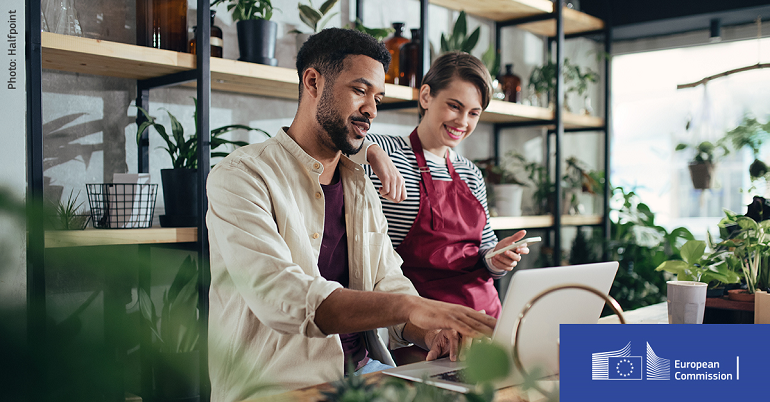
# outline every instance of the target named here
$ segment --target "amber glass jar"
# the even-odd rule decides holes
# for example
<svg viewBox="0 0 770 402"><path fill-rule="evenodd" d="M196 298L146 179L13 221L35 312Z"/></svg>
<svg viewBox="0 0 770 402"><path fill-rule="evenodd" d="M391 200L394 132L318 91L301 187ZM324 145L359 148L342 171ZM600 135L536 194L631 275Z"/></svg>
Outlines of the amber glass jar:
<svg viewBox="0 0 770 402"><path fill-rule="evenodd" d="M415 88L419 88L423 74L422 67L420 47L421 39L420 29L411 29L412 38L411 41L403 45L400 50L399 63L399 85L408 86Z"/></svg>
<svg viewBox="0 0 770 402"><path fill-rule="evenodd" d="M187 22L187 0L153 0L149 1L137 0L137 3L144 2L145 6L141 13L137 11L137 19L141 18L150 17L152 22L151 27L151 41L148 45L155 48L177 51L180 52L186 52L188 47ZM149 16L145 15L148 12L152 14ZM145 7L151 3L152 7Z"/></svg>
<svg viewBox="0 0 770 402"><path fill-rule="evenodd" d="M397 84L399 83L399 75L400 67L399 63L400 57L400 50L401 46L409 42L409 39L405 38L403 35L405 24L400 22L396 22L392 24L395 31L393 36L385 40L384 43L391 56L391 62L388 70L386 74L386 83Z"/></svg>
<svg viewBox="0 0 770 402"><path fill-rule="evenodd" d="M521 78L513 73L513 64L506 64L506 72L500 79L503 88L503 92L505 96L503 100L511 102L521 103Z"/></svg>
<svg viewBox="0 0 770 402"><path fill-rule="evenodd" d="M211 57L223 58L223 37L221 28L215 25L214 26L216 10L211 10L211 18L210 49ZM188 48L191 54L196 54L197 38L197 26L193 26L193 38L190 39Z"/></svg>

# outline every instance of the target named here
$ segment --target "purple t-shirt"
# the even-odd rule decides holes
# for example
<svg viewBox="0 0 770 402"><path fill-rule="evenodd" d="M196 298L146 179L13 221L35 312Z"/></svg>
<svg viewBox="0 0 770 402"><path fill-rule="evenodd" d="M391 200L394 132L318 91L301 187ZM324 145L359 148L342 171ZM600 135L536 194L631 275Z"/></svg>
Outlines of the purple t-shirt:
<svg viewBox="0 0 770 402"><path fill-rule="evenodd" d="M318 262L318 267L321 274L325 279L338 282L348 289L349 275L348 253L344 207L344 198L342 182L339 178L338 170L335 174L335 184L327 185L321 185L324 193L325 207L324 232ZM368 360L368 353L364 342L363 333L351 333L347 334L340 334L346 361L352 361L356 370L363 366Z"/></svg>

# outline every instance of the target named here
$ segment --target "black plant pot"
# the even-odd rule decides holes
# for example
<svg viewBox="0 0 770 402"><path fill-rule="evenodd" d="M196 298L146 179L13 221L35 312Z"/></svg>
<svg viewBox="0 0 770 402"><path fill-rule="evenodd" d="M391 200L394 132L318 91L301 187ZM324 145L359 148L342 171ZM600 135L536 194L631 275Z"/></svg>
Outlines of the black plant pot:
<svg viewBox="0 0 770 402"><path fill-rule="evenodd" d="M196 402L200 401L200 358L199 351L193 351L182 353L156 353L153 366L153 376L155 400L165 402Z"/></svg>
<svg viewBox="0 0 770 402"><path fill-rule="evenodd" d="M237 60L274 66L278 65L275 56L275 51L277 32L277 23L270 21L260 19L258 20L249 20L239 21L236 23L240 58Z"/></svg>
<svg viewBox="0 0 770 402"><path fill-rule="evenodd" d="M198 174L196 169L161 169L161 176L166 214L159 216L160 223L162 227L197 227L200 221L198 187Z"/></svg>
<svg viewBox="0 0 770 402"><path fill-rule="evenodd" d="M689 164L689 168L694 189L709 189L711 185L712 177L714 166L711 162L704 162L702 163L693 163Z"/></svg>

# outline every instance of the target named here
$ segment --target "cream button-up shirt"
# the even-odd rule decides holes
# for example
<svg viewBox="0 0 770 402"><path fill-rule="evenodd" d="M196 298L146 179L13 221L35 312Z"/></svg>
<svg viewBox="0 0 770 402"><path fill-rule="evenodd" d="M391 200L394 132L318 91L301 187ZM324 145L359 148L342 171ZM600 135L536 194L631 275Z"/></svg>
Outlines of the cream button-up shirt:
<svg viewBox="0 0 770 402"><path fill-rule="evenodd" d="M339 335L325 335L314 322L316 308L341 284L322 278L317 265L324 227L324 201L319 179L324 167L304 151L283 129L275 137L264 142L240 148L215 166L208 177L207 188L209 207L206 220L209 229L211 277L209 327L209 367L212 386L212 401L233 401L336 380L342 377L344 370L344 355ZM339 163L340 178L343 182L350 272L349 289L418 295L400 268L402 261L393 248L387 233L387 222L382 212L378 194L360 166L342 156ZM394 364L385 345L375 331L366 331L366 343L371 357L386 363ZM402 324L389 328L391 347L405 346ZM262 388L276 384L277 388Z"/></svg>

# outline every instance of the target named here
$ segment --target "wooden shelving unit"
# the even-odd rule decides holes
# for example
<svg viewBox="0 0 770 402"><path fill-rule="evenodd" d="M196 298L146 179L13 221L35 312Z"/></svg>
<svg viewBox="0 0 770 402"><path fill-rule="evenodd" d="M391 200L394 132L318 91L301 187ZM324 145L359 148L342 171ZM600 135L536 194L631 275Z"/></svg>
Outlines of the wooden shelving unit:
<svg viewBox="0 0 770 402"><path fill-rule="evenodd" d="M185 243L197 241L197 228L159 228L137 229L95 229L60 231L45 231L45 248L73 247L104 245L158 244L169 243Z"/></svg>
<svg viewBox="0 0 770 402"><path fill-rule="evenodd" d="M196 66L195 55L134 45L42 32L42 58L43 68L64 71L139 80L149 79L180 72L194 70ZM274 97L288 99L297 99L297 87L299 81L296 70L225 59L211 58L211 86L213 90ZM383 102L395 102L417 100L417 90L408 87L386 84L386 97ZM196 83L192 82L185 85L194 87Z"/></svg>
<svg viewBox="0 0 770 402"><path fill-rule="evenodd" d="M132 45L42 32L43 68L64 71L141 80L195 69L194 55ZM296 99L298 80L296 70L225 59L211 58L212 89L222 91L290 99ZM553 120L554 112L550 109L494 100L480 118L483 122L499 123ZM386 83L386 102L416 101L419 97L416 89ZM601 127L604 123L602 118L565 113L565 126L570 128L587 127ZM399 110L416 114L417 108ZM194 86L193 82L184 85Z"/></svg>
<svg viewBox="0 0 770 402"><path fill-rule="evenodd" d="M430 3L458 11L464 11L469 14L500 22L548 14L553 12L553 3L548 0L490 0L470 2L466 0L430 0ZM597 18L575 10L564 8L564 30L567 35L576 33L600 30L604 28L604 22ZM517 27L535 34L553 37L556 33L555 21L551 19L518 25Z"/></svg>
<svg viewBox="0 0 770 402"><path fill-rule="evenodd" d="M543 215L541 216L500 217L491 217L490 221L491 229L496 230L523 229L548 228L554 226L554 218L550 215ZM602 216L598 215L562 215L561 220L563 226L583 226L598 225L602 223Z"/></svg>

